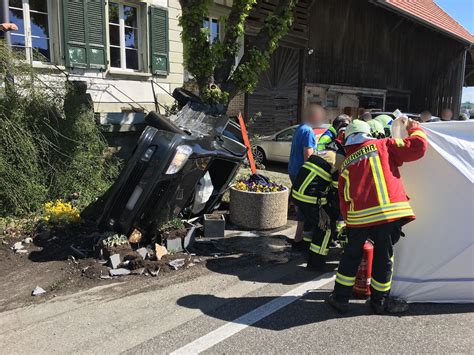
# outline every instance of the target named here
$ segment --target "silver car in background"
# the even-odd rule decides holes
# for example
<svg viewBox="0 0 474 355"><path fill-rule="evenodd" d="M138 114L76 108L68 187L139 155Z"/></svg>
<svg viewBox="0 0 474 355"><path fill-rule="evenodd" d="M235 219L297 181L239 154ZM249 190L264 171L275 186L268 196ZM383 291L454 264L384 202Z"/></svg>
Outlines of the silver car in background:
<svg viewBox="0 0 474 355"><path fill-rule="evenodd" d="M253 143L253 152L256 163L263 164L267 161L271 161L288 163L291 150L291 145L295 131L299 125L295 125L277 132L272 135L263 137L260 138ZM324 124L314 130L317 139L329 127L329 124Z"/></svg>

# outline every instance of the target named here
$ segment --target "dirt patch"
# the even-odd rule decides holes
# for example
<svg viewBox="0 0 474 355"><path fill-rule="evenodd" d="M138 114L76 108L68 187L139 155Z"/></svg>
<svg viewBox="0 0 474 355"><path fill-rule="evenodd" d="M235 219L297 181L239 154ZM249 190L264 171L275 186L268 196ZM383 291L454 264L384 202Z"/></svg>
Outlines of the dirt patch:
<svg viewBox="0 0 474 355"><path fill-rule="evenodd" d="M98 286L114 283L127 282L127 289L138 291L171 283L175 280L184 280L196 277L207 269L206 265L209 260L224 259L232 255L249 255L260 263L283 263L288 261L286 240L282 237L264 237L250 238L246 237L228 238L217 240L200 240L194 244L193 249L187 252L164 255L159 261L154 256L154 248L150 245L146 247L149 253L145 260L142 255L127 244L109 247L104 254L99 248L95 248L99 235L92 230L83 227L79 228L57 228L51 231L42 231L30 234L16 232L0 236L0 312L47 301L55 297L71 294ZM110 277L109 273L110 267L109 254L120 254L120 262L117 268L125 268L130 271L130 276ZM27 243L22 243L24 252L14 252L11 248L15 243L24 241L26 237L33 239ZM43 288L47 293L40 296L32 296L31 293L36 286Z"/></svg>

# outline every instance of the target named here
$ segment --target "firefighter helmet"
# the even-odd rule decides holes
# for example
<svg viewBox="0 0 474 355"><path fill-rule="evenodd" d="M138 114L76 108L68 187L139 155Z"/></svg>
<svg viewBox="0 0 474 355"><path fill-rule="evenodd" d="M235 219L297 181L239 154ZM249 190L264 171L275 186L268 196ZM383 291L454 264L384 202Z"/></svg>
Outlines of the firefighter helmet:
<svg viewBox="0 0 474 355"><path fill-rule="evenodd" d="M365 122L361 120L355 120L349 124L346 129L345 134L345 138L347 138L351 135L358 133L370 134L371 132L370 126Z"/></svg>

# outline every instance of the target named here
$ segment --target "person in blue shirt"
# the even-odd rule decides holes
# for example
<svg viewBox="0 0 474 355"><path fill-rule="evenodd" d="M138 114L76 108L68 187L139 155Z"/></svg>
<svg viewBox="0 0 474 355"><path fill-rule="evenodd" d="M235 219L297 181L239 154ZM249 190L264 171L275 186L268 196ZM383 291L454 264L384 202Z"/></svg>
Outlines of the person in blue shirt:
<svg viewBox="0 0 474 355"><path fill-rule="evenodd" d="M293 137L288 166L288 171L291 181L294 181L301 167L304 163L313 153L316 148L316 137L312 129L324 124L326 116L324 108L316 104L310 104L306 109L302 124L297 128Z"/></svg>
<svg viewBox="0 0 474 355"><path fill-rule="evenodd" d="M296 130L292 142L288 166L288 173L293 184L300 169L304 163L313 153L316 149L316 137L312 129L318 127L325 123L326 115L324 108L322 106L315 104L311 104L306 108L302 123ZM304 218L301 212L298 210L298 222L294 240L292 243L295 248L306 250L303 239L304 222Z"/></svg>

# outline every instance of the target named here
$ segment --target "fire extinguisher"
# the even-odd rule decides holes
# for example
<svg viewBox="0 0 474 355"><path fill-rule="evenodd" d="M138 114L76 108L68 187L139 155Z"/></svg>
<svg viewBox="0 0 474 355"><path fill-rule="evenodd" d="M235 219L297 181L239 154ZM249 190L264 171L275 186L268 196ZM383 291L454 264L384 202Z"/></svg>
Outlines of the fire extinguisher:
<svg viewBox="0 0 474 355"><path fill-rule="evenodd" d="M356 276L355 284L353 288L353 293L356 298L365 298L369 297L371 293L370 289L371 277L373 258L373 245L370 241L366 241L363 247L363 257L359 266Z"/></svg>

